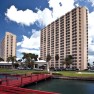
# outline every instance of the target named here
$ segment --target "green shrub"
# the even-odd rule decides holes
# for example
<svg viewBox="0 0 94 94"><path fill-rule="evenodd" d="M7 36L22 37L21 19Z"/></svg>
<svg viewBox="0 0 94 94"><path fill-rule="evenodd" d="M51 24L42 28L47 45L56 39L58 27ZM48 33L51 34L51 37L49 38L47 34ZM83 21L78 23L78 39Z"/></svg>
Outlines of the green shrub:
<svg viewBox="0 0 94 94"><path fill-rule="evenodd" d="M31 73L36 74L50 74L47 72L40 72L36 71L35 73L35 71Z"/></svg>
<svg viewBox="0 0 94 94"><path fill-rule="evenodd" d="M62 76L62 74L60 73L52 73L52 75L58 75Z"/></svg>

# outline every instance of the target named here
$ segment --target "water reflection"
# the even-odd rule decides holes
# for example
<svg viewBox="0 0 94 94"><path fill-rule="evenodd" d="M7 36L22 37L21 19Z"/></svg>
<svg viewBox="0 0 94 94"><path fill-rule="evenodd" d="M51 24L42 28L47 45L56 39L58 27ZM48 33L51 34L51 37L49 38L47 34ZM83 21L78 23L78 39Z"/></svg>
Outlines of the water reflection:
<svg viewBox="0 0 94 94"><path fill-rule="evenodd" d="M53 79L51 80L47 80L42 82L38 82L38 84L29 85L24 88L29 88L39 90L48 91L53 92L57 92L61 94L94 94L94 82L92 82L86 81L88 82L84 81L80 81L70 80L57 79Z"/></svg>

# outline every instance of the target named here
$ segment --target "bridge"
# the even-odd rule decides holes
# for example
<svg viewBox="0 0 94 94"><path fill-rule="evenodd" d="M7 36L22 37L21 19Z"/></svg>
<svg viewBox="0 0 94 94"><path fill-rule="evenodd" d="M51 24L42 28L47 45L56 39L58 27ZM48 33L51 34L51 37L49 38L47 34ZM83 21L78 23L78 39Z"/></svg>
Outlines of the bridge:
<svg viewBox="0 0 94 94"><path fill-rule="evenodd" d="M39 81L47 79L52 77L52 75L48 74L32 74L30 75L7 75L6 74L5 79L1 79L0 90L1 93L0 94L59 94L57 93L49 92L36 90L21 88L19 88L29 84L38 82Z"/></svg>

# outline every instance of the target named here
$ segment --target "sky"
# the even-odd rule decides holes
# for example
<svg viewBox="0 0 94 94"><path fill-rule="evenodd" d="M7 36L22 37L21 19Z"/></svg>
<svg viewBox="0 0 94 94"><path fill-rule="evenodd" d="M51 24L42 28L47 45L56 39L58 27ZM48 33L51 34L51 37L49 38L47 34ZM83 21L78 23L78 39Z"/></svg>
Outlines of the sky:
<svg viewBox="0 0 94 94"><path fill-rule="evenodd" d="M88 50L89 62L91 62L91 64L94 60L94 25L93 21L94 17L94 0L0 0L0 43L5 35L5 32L10 32L16 35L17 37L17 51L16 49L17 57L18 59L22 57L22 52L30 53L34 53L40 55L40 33L41 29L48 25L49 24L53 21L60 17L69 11L70 11L74 8L80 6L85 6L88 10L88 30L88 38L89 36L88 43L89 47Z"/></svg>

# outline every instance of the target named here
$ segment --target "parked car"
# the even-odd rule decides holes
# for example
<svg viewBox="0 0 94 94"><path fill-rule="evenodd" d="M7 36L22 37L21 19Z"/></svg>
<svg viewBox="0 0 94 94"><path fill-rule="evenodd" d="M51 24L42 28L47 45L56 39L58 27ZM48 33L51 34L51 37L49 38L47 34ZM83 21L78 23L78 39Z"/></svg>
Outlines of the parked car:
<svg viewBox="0 0 94 94"><path fill-rule="evenodd" d="M62 71L66 69L64 67L60 67L61 72Z"/></svg>
<svg viewBox="0 0 94 94"><path fill-rule="evenodd" d="M67 68L64 70L69 71L78 71L80 69L76 68Z"/></svg>
<svg viewBox="0 0 94 94"><path fill-rule="evenodd" d="M37 68L33 68L33 70L39 71L43 71L43 69Z"/></svg>
<svg viewBox="0 0 94 94"><path fill-rule="evenodd" d="M26 66L25 70L31 70L31 68L27 67Z"/></svg>
<svg viewBox="0 0 94 94"><path fill-rule="evenodd" d="M57 67L57 68L54 69L54 71L63 71L61 69Z"/></svg>
<svg viewBox="0 0 94 94"><path fill-rule="evenodd" d="M56 69L53 67L51 67L50 70L53 71Z"/></svg>
<svg viewBox="0 0 94 94"><path fill-rule="evenodd" d="M25 69L23 67L19 67L16 69L23 70Z"/></svg>

